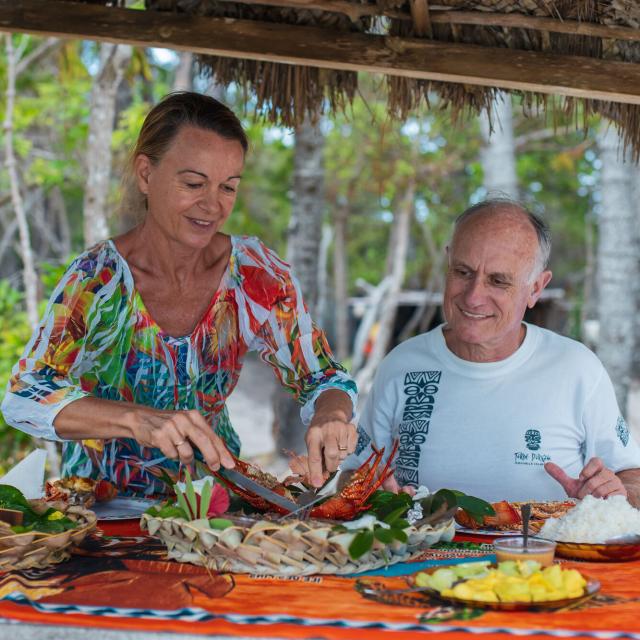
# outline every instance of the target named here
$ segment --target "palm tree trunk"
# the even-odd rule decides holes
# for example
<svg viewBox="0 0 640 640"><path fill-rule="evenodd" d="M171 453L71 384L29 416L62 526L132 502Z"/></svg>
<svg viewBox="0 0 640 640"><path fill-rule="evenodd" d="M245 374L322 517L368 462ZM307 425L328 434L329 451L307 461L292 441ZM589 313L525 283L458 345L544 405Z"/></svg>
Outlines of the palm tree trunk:
<svg viewBox="0 0 640 640"><path fill-rule="evenodd" d="M306 305L313 317L316 308L318 293L318 264L324 203L324 138L318 123L314 124L307 120L295 128L295 138L293 204L288 239L287 258L300 284ZM301 453L307 450L304 441L305 429L300 420L299 407L284 390L277 388L274 399L275 431L276 448L278 452L285 449Z"/></svg>
<svg viewBox="0 0 640 640"><path fill-rule="evenodd" d="M84 240L86 246L91 246L109 236L107 220L107 202L111 169L111 141L115 123L115 110L117 90L132 54L132 47L128 45L118 45L103 43L100 47L100 69L94 81L91 94L91 114L88 139L87 156L87 185L84 196Z"/></svg>
<svg viewBox="0 0 640 640"><path fill-rule="evenodd" d="M38 280L35 268L29 228L27 220L16 167L16 161L13 143L13 116L15 100L15 90L17 57L13 45L12 34L6 34L7 71L7 98L4 125L6 166L9 176L12 201L18 226L20 253L24 267L23 276L27 314L30 325L35 330L38 325ZM59 476L60 472L59 456L54 442L46 441L44 445L46 450L51 473L55 476Z"/></svg>
<svg viewBox="0 0 640 640"><path fill-rule="evenodd" d="M493 102L491 123L489 116L486 112L482 112L480 118L481 133L484 141L484 145L481 151L481 162L484 173L483 183L489 195L504 195L514 198L518 198L518 184L516 170L514 137L513 132L513 118L510 94L500 93Z"/></svg>
<svg viewBox="0 0 640 640"><path fill-rule="evenodd" d="M599 301L598 305L599 327L598 353L611 377L621 409L625 413L634 346L634 322L636 310L635 297L629 293L629 274L637 274L639 265L636 250L636 214L631 197L630 162L625 163L620 139L615 129L611 127L599 134L598 141L602 163L601 181L602 207L599 216L599 231L597 256Z"/></svg>
<svg viewBox="0 0 640 640"><path fill-rule="evenodd" d="M409 243L410 229L415 207L415 195L416 187L415 176L410 179L398 210L394 217L394 223L390 235L390 239L393 243L390 247L389 275L391 280L388 293L380 316L378 329L371 353L365 365L358 373L356 377L358 388L362 394L367 394L375 372L387 352L392 335L397 308L397 299L403 284Z"/></svg>

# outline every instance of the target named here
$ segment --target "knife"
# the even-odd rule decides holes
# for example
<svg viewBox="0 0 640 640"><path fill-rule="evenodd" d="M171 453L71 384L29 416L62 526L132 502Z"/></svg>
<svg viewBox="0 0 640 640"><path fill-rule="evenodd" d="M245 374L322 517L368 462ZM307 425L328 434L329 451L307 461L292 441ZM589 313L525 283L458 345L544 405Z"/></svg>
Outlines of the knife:
<svg viewBox="0 0 640 640"><path fill-rule="evenodd" d="M329 497L325 495L319 495L316 493L314 494L309 494L315 496L311 499L308 499L297 506L297 508L284 516L284 517L288 517L301 513L300 520L307 520L312 507L317 503Z"/></svg>
<svg viewBox="0 0 640 640"><path fill-rule="evenodd" d="M228 469L220 467L218 473L224 478L236 484L243 489L248 490L263 498L269 502L290 511L298 510L300 505L271 490L248 477L232 469Z"/></svg>

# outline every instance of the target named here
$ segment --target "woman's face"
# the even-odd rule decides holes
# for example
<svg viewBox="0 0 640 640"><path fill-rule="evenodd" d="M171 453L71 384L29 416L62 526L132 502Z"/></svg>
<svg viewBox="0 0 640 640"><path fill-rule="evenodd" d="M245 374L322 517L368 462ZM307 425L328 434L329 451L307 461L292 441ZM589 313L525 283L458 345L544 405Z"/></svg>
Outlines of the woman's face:
<svg viewBox="0 0 640 640"><path fill-rule="evenodd" d="M211 131L190 126L183 126L160 161L154 165L146 155L140 154L134 162L139 190L146 195L148 203L147 221L159 227L170 238L194 249L205 248L229 216L235 203L244 162L244 151L239 141L226 139Z"/></svg>

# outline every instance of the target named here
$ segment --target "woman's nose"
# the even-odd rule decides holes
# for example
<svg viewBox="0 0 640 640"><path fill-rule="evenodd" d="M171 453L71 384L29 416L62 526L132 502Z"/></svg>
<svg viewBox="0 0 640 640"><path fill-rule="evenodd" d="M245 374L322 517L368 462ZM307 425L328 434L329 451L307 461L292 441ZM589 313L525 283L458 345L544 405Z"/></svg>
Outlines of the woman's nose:
<svg viewBox="0 0 640 640"><path fill-rule="evenodd" d="M208 212L215 213L219 208L219 201L218 197L217 190L213 189L208 189L203 193L199 203L200 207L204 210Z"/></svg>

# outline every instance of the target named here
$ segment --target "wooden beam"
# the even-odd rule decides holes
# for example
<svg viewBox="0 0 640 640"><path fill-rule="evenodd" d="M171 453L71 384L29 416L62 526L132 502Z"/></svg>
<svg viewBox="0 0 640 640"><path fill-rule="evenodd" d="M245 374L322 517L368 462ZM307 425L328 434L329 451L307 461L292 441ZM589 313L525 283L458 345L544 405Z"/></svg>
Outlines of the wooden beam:
<svg viewBox="0 0 640 640"><path fill-rule="evenodd" d="M222 2L228 2L236 4L257 5L264 7L265 5L286 8L292 8L300 10L311 10L338 13L346 15L353 21L366 16L382 16L397 19L411 20L411 15L400 10L388 9L383 9L373 4L359 4L346 0L219 0Z"/></svg>
<svg viewBox="0 0 640 640"><path fill-rule="evenodd" d="M414 24L414 32L416 36L433 38L433 37L429 12L428 0L409 0L411 16Z"/></svg>
<svg viewBox="0 0 640 640"><path fill-rule="evenodd" d="M462 24L489 27L497 27L516 28L627 41L640 41L640 29L631 27L529 15L515 12L507 13L488 11L470 11L452 10L448 7L433 5L428 7L430 23L447 24ZM346 15L353 21L366 16L379 16L408 21L412 20L412 15L404 10L382 9L374 4L357 4L348 0L220 0L218 1L263 6L267 3L271 6L304 10L315 10L339 13Z"/></svg>
<svg viewBox="0 0 640 640"><path fill-rule="evenodd" d="M519 13L508 13L468 11L439 10L431 8L431 23L446 23L528 29L580 36L587 36L628 41L640 41L640 29L622 26L601 24L589 22L527 15Z"/></svg>
<svg viewBox="0 0 640 640"><path fill-rule="evenodd" d="M136 10L45 0L0 0L0 31L22 32L67 38L85 38L142 46L163 47L217 56L258 60L332 69L373 72L427 80L451 82L635 104L640 104L640 64L518 50L345 32L320 28Z"/></svg>

